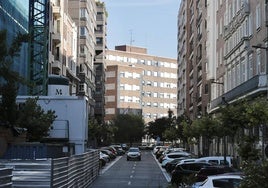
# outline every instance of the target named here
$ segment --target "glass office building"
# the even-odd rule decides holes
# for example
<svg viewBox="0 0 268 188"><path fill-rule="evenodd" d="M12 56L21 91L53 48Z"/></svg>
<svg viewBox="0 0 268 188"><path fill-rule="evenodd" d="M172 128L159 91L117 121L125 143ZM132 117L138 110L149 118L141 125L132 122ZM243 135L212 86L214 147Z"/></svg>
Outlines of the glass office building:
<svg viewBox="0 0 268 188"><path fill-rule="evenodd" d="M28 28L29 0L0 0L0 30L6 30L7 32L7 45L11 45L12 40L16 37L17 33L28 33ZM17 71L20 75L26 78L27 78L28 60L28 45L27 43L23 43L21 47L20 55L19 56L14 58L13 64L12 66L13 70ZM18 95L27 95L27 90L26 86L20 86Z"/></svg>

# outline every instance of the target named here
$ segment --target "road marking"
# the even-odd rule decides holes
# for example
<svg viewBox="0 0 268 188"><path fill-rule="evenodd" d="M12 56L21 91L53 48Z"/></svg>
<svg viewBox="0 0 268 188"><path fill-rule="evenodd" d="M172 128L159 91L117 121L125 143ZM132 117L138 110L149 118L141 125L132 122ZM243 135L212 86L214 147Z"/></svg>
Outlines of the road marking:
<svg viewBox="0 0 268 188"><path fill-rule="evenodd" d="M167 181L168 182L172 181L171 180L171 177L170 176L165 169L161 167L161 165L157 160L154 155L152 151L151 153L153 156L153 157L161 170L163 174Z"/></svg>
<svg viewBox="0 0 268 188"><path fill-rule="evenodd" d="M129 180L128 185L131 185L131 181L130 182Z"/></svg>
<svg viewBox="0 0 268 188"><path fill-rule="evenodd" d="M135 167L132 168L135 169Z"/></svg>
<svg viewBox="0 0 268 188"><path fill-rule="evenodd" d="M136 172L134 171L133 169L132 173Z"/></svg>
<svg viewBox="0 0 268 188"><path fill-rule="evenodd" d="M133 175L131 175L130 178L133 178Z"/></svg>
<svg viewBox="0 0 268 188"><path fill-rule="evenodd" d="M100 174L104 174L107 170L115 164L118 160L122 158L122 156L120 156L118 157L109 164L110 165L104 166L104 168L100 170Z"/></svg>

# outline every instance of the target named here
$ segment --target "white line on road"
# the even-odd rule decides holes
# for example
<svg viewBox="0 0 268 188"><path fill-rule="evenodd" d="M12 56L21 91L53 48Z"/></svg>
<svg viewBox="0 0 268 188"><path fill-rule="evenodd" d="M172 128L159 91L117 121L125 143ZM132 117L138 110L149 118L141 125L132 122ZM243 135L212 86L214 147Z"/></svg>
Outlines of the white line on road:
<svg viewBox="0 0 268 188"><path fill-rule="evenodd" d="M131 185L131 181L130 182L129 180L128 185Z"/></svg>
<svg viewBox="0 0 268 188"><path fill-rule="evenodd" d="M154 156L153 157L161 170L167 181L168 182L172 181L171 180L171 177L170 176L165 169L162 168L160 163L158 162L153 153L153 152L150 153Z"/></svg>
<svg viewBox="0 0 268 188"><path fill-rule="evenodd" d="M122 158L122 156L120 156L118 157L108 165L104 167L104 168L100 170L100 174L104 174L109 168L115 164L118 160Z"/></svg>

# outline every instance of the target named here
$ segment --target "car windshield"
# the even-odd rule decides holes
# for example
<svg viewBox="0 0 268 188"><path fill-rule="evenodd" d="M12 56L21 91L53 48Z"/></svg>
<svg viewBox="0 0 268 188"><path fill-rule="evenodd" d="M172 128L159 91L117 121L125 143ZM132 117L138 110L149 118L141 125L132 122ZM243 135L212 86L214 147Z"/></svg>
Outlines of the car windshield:
<svg viewBox="0 0 268 188"><path fill-rule="evenodd" d="M139 152L139 149L137 148L131 148L130 147L129 152Z"/></svg>

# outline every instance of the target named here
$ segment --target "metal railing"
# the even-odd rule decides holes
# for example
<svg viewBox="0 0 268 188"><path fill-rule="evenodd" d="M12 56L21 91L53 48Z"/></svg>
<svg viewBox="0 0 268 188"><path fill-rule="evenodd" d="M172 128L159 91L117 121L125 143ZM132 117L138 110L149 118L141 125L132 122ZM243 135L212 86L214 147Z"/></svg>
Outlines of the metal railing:
<svg viewBox="0 0 268 188"><path fill-rule="evenodd" d="M10 168L0 168L0 188L11 188L12 186L12 169Z"/></svg>
<svg viewBox="0 0 268 188"><path fill-rule="evenodd" d="M51 187L55 188L66 187L89 187L97 177L99 173L99 153L96 149L82 154L69 157L50 159L28 160L0 160L0 168L9 168L9 171L7 170L3 173L3 177L12 179L10 186L14 188L20 187L35 188L47 188ZM2 174L0 170L0 188L2 182L1 180ZM8 171L10 174L8 175Z"/></svg>

